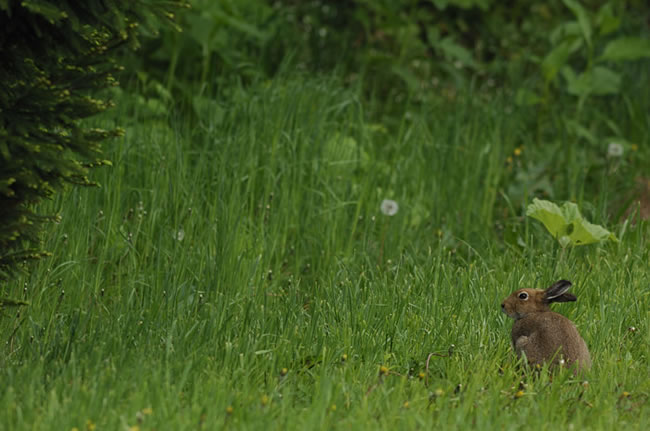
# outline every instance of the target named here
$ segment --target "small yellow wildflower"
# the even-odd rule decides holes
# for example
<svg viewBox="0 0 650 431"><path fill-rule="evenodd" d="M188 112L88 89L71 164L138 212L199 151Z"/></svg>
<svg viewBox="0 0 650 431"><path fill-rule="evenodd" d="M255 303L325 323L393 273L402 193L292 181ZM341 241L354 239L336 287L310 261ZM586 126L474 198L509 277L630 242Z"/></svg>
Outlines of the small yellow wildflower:
<svg viewBox="0 0 650 431"><path fill-rule="evenodd" d="M86 422L86 427L87 431L93 431L97 428L96 427L95 423L91 422L93 421L89 419Z"/></svg>
<svg viewBox="0 0 650 431"><path fill-rule="evenodd" d="M426 375L424 372L420 372L418 375L418 377L420 380L424 380L426 376Z"/></svg>
<svg viewBox="0 0 650 431"><path fill-rule="evenodd" d="M231 415L234 411L233 407L231 406L227 406L226 409L226 414Z"/></svg>
<svg viewBox="0 0 650 431"><path fill-rule="evenodd" d="M142 414L146 415L150 415L154 412L153 411L151 407L147 407L142 410Z"/></svg>
<svg viewBox="0 0 650 431"><path fill-rule="evenodd" d="M517 157L521 155L523 150L522 147L516 147L514 151L514 155Z"/></svg>
<svg viewBox="0 0 650 431"><path fill-rule="evenodd" d="M409 401L405 401L403 404L403 408L406 409L408 409L410 405L409 406Z"/></svg>
<svg viewBox="0 0 650 431"><path fill-rule="evenodd" d="M389 371L389 368L383 365L381 365L379 370L379 374L383 376L384 375L388 375Z"/></svg>
<svg viewBox="0 0 650 431"><path fill-rule="evenodd" d="M514 397L517 399L523 397L525 393L523 390L520 390L516 392Z"/></svg>
<svg viewBox="0 0 650 431"><path fill-rule="evenodd" d="M332 412L336 411L337 407L336 408L336 404L332 404L330 408L330 409Z"/></svg>
<svg viewBox="0 0 650 431"><path fill-rule="evenodd" d="M269 397L267 395L263 395L261 398L261 404L262 406L266 406L269 402Z"/></svg>

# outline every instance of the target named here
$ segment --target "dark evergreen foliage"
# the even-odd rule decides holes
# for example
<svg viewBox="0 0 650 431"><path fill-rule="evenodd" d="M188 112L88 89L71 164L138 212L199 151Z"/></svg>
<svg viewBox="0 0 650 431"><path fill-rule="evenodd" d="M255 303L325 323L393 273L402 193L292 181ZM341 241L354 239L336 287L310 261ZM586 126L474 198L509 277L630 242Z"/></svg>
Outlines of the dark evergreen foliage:
<svg viewBox="0 0 650 431"><path fill-rule="evenodd" d="M111 101L95 97L102 88L119 85L113 74L120 69L114 58L116 48L127 45L137 49L139 32L143 29L151 32L159 22L174 20L170 9L186 5L180 0L165 1L97 0L77 1L19 0L0 0L0 94L0 279L7 279L21 262L44 255L38 244L38 233L43 223L57 217L40 215L34 208L37 203L52 196L63 184L93 185L88 176L89 168L109 163L102 159L101 142L124 133L121 129L105 130L85 127L81 121L111 107Z"/></svg>

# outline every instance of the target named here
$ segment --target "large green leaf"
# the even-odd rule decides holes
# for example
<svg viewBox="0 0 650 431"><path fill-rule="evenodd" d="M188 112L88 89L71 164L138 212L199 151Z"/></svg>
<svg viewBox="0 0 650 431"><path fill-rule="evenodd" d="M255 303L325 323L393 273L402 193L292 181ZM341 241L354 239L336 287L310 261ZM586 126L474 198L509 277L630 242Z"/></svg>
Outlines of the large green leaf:
<svg viewBox="0 0 650 431"><path fill-rule="evenodd" d="M599 60L602 61L620 61L635 60L650 57L650 39L631 37L625 37L613 40L607 44Z"/></svg>
<svg viewBox="0 0 650 431"><path fill-rule="evenodd" d="M620 92L621 76L617 73L605 67L598 66L588 70L576 77L568 67L563 69L563 75L567 81L567 91L573 95L586 97L592 94L597 95L604 95L617 94Z"/></svg>
<svg viewBox="0 0 650 431"><path fill-rule="evenodd" d="M612 4L608 2L601 7L598 12L596 16L596 23L599 30L600 35L603 36L610 34L619 29L621 22L621 18L616 16L615 16Z"/></svg>
<svg viewBox="0 0 650 431"><path fill-rule="evenodd" d="M598 95L618 94L620 91L621 82L622 80L621 75L607 68L599 66L593 67L592 88L592 93Z"/></svg>
<svg viewBox="0 0 650 431"><path fill-rule="evenodd" d="M592 30L591 23L588 15L586 11L578 1L572 0L563 0L564 4L573 12L577 19L581 29L583 35L587 43L587 44L591 46L591 42Z"/></svg>
<svg viewBox="0 0 650 431"><path fill-rule="evenodd" d="M570 53L570 41L566 41L561 43L548 53L544 59L541 65L544 77L546 81L552 81L560 70L561 70L568 60Z"/></svg>
<svg viewBox="0 0 650 431"><path fill-rule="evenodd" d="M532 204L528 205L526 214L530 217L534 218L542 222L551 235L559 241L562 247L590 244L607 240L618 241L614 234L601 226L590 223L583 218L576 204L570 202L566 202L560 207L550 201L534 199Z"/></svg>

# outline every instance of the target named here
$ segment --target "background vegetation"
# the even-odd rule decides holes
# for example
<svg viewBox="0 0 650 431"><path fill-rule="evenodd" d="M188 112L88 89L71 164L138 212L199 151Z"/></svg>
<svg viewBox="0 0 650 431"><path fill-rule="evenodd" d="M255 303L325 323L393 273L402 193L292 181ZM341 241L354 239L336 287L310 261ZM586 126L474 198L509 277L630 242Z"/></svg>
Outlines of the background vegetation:
<svg viewBox="0 0 650 431"><path fill-rule="evenodd" d="M37 208L40 213L61 216L42 236L43 246L53 254L3 286L1 295L31 301L30 307L3 309L1 429L166 429L269 428L286 429L467 427L520 429L525 427L648 428L650 309L648 222L649 111L648 6L626 2L516 2L508 9L490 1L374 2L271 2L251 1L193 2L193 8L177 18L183 33L164 28L134 55L123 51L121 85L103 94L118 106L82 124L87 127L124 128L126 134L103 148L112 165L95 171L92 178L101 189L71 188ZM502 298L521 286L543 287L560 278L571 279L579 302L555 307L576 322L593 353L594 370L578 379L569 373L524 375L509 345L510 321L498 310ZM576 202L587 219L613 230L620 242L564 249L524 210L533 197ZM400 209L391 217L379 211L383 199L395 199Z"/></svg>
<svg viewBox="0 0 650 431"><path fill-rule="evenodd" d="M119 84L114 76L121 68L114 60L115 50L127 43L132 49L138 46L138 29L141 24L158 24L161 17L167 21L173 16L163 7L180 6L180 2L150 3L118 2L108 5L98 1L64 3L35 0L31 1L4 1L0 3L0 25L5 29L0 38L3 60L0 73L2 84L0 90L0 153L3 163L0 173L0 280L6 279L27 261L47 255L39 246L38 234L43 223L56 221L57 217L35 213L34 205L52 196L62 184L95 185L88 177L89 168L111 163L101 158L101 142L124 132L118 128L107 130L86 125L80 122L113 106L109 100L94 97L99 90Z"/></svg>

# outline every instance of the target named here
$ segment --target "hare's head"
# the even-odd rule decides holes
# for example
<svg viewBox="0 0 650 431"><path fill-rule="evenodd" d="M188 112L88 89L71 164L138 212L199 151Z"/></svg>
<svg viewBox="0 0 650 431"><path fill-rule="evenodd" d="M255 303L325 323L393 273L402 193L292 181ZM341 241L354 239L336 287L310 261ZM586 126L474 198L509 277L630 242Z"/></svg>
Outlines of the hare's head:
<svg viewBox="0 0 650 431"><path fill-rule="evenodd" d="M571 282L561 279L546 289L547 290L526 288L515 291L502 302L501 307L502 311L512 318L516 320L523 318L532 313L550 311L549 304L553 302L565 302L576 301L576 297L566 291L572 286Z"/></svg>

